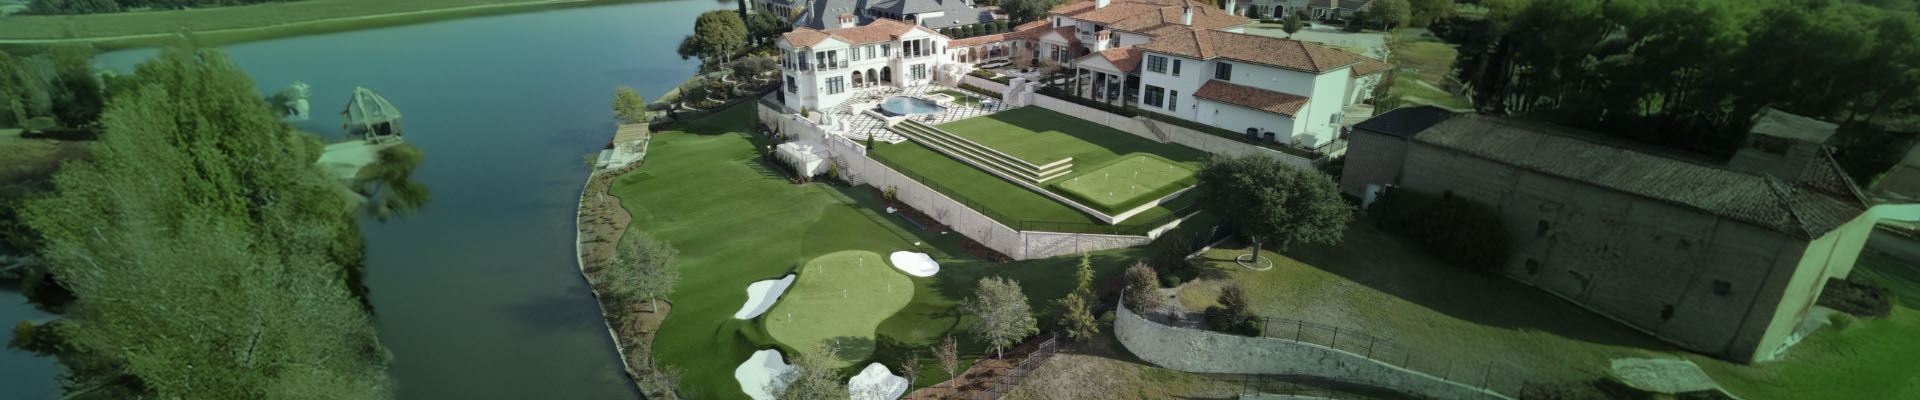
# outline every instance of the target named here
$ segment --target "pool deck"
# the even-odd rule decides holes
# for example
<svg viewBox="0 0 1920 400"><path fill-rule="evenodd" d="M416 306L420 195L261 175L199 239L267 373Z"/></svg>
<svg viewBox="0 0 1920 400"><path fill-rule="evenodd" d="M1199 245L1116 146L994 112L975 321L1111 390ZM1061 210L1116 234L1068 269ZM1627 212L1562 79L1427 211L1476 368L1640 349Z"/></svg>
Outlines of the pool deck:
<svg viewBox="0 0 1920 400"><path fill-rule="evenodd" d="M944 90L960 90L952 87L936 85L922 85L906 87L879 86L861 89L848 100L829 110L829 116L836 121L834 130L850 139L863 140L870 136L880 141L895 143L906 140L902 136L887 130L884 121L863 114L874 104L891 96L907 96L925 99L934 96L933 92ZM907 118L934 125L1001 112L1013 108L998 99L982 97L979 105L965 106L950 103L939 105L947 109L940 114L926 115L911 115Z"/></svg>

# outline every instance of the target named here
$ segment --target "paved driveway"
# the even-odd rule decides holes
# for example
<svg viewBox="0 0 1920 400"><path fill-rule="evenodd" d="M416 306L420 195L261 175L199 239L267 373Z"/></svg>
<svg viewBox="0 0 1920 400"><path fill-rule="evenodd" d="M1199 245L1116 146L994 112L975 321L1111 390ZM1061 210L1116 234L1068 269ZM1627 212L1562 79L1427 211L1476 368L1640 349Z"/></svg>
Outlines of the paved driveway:
<svg viewBox="0 0 1920 400"><path fill-rule="evenodd" d="M1315 25L1311 28L1302 30L1292 35L1293 39L1340 47L1364 49L1363 55L1377 59L1385 59L1388 53L1384 33L1376 32L1350 33L1326 25ZM1283 38L1289 37L1279 24L1256 23L1247 26L1244 33Z"/></svg>

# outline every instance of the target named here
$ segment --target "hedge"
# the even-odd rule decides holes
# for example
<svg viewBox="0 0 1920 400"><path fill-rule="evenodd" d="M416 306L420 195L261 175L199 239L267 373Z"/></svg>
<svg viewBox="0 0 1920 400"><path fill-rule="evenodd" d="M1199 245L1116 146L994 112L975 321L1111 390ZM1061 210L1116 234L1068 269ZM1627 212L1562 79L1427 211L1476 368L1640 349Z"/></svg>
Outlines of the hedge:
<svg viewBox="0 0 1920 400"><path fill-rule="evenodd" d="M993 98L998 99L1003 95L980 87L969 84L962 83L958 88Z"/></svg>

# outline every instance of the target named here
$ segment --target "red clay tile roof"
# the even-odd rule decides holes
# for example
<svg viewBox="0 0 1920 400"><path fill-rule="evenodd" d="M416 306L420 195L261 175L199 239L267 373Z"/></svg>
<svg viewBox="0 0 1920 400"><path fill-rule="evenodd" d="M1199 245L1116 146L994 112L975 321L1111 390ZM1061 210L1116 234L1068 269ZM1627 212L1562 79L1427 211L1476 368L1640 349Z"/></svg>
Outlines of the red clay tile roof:
<svg viewBox="0 0 1920 400"><path fill-rule="evenodd" d="M1392 66L1386 63L1362 56L1362 60L1360 64L1354 65L1351 70L1353 76L1357 77L1369 75L1381 72L1390 69Z"/></svg>
<svg viewBox="0 0 1920 400"><path fill-rule="evenodd" d="M795 47L810 47L818 44L830 37L853 44L872 43L897 39L903 35L914 30L923 30L936 35L944 36L933 30L891 19L881 18L863 26L825 30L816 30L801 26L790 32L785 33L781 36Z"/></svg>
<svg viewBox="0 0 1920 400"><path fill-rule="evenodd" d="M1209 80L1206 84L1193 93L1195 97L1292 117L1307 103L1308 98L1279 92L1238 85L1216 80Z"/></svg>
<svg viewBox="0 0 1920 400"><path fill-rule="evenodd" d="M1141 50L1131 47L1126 47L1122 48L1113 48L1096 53L1111 63L1122 72L1131 72L1136 68L1143 58Z"/></svg>
<svg viewBox="0 0 1920 400"><path fill-rule="evenodd" d="M1301 41L1219 31L1190 30L1178 34L1164 35L1138 47L1144 50L1200 59L1224 58L1273 66L1288 69L1317 73L1325 72L1360 63L1368 58L1352 53Z"/></svg>
<svg viewBox="0 0 1920 400"><path fill-rule="evenodd" d="M1107 24L1110 28L1129 32L1150 33L1172 26L1197 29L1217 29L1249 24L1251 20L1244 17L1232 15L1216 7L1186 0L1115 0L1106 7L1094 8L1095 1L1089 0L1057 6L1048 12L1053 15L1059 15L1081 20ZM1194 10L1193 25L1189 26L1181 24L1184 11L1188 6Z"/></svg>

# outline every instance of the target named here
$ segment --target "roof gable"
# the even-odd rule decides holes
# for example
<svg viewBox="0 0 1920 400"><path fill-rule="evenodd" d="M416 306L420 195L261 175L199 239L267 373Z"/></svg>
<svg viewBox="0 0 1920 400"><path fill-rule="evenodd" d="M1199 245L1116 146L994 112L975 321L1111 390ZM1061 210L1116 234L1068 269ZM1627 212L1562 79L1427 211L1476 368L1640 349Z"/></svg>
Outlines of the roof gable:
<svg viewBox="0 0 1920 400"><path fill-rule="evenodd" d="M1179 34L1165 35L1139 46L1142 50L1200 59L1224 58L1313 73L1322 73L1361 63L1369 58L1352 53L1302 41L1221 31L1190 30Z"/></svg>

